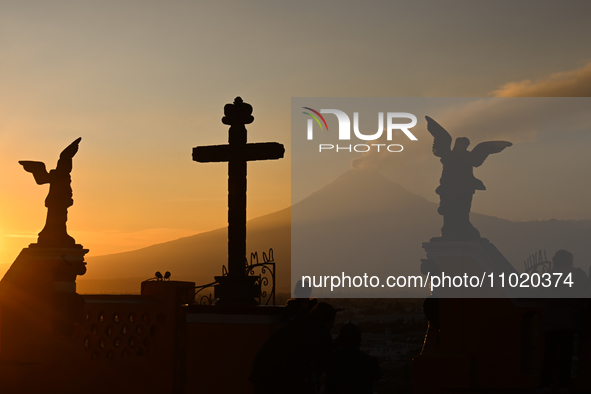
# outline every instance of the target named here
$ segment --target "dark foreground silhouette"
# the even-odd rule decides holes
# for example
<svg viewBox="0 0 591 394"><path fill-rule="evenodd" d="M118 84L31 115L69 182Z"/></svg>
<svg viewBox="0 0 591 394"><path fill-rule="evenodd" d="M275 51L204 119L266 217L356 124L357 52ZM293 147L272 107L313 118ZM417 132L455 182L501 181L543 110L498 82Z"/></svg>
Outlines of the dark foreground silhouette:
<svg viewBox="0 0 591 394"><path fill-rule="evenodd" d="M575 334L582 331L585 305L589 302L585 299L589 293L588 279L585 273L579 268L573 268L574 255L565 250L558 250L552 260L552 273L572 274L575 287L573 296L577 298L547 298L541 329L545 334L545 350L541 378L541 384L536 393L552 393L551 387L555 372L558 383L559 392L568 392L569 381L571 375ZM550 290L560 291L559 287Z"/></svg>
<svg viewBox="0 0 591 394"><path fill-rule="evenodd" d="M268 339L258 352L253 363L250 379L253 384L255 394L289 394L316 393L319 387L318 379L326 369L331 358L334 346L330 332L333 327L336 314L336 310L329 304L320 302L308 313L300 313L284 324Z"/></svg>
<svg viewBox="0 0 591 394"><path fill-rule="evenodd" d="M339 335L335 341L336 347L326 371L326 383L324 391L325 394L373 394L373 383L381 378L382 372L380 369L377 358L368 355L360 351L361 341L361 331L357 325L348 322L341 329Z"/></svg>

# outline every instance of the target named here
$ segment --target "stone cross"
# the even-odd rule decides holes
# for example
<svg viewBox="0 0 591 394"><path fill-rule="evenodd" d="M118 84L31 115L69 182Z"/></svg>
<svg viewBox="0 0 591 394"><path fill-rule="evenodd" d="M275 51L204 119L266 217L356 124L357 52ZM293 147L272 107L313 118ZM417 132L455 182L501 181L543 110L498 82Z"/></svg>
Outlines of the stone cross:
<svg viewBox="0 0 591 394"><path fill-rule="evenodd" d="M233 104L225 104L223 123L230 126L229 131L229 144L223 145L193 147L193 160L199 162L228 162L228 275L224 277L215 277L219 284L216 288L216 296L222 303L235 304L251 304L258 295L254 282L255 278L249 277L246 271L246 203L247 181L247 162L251 161L279 159L284 157L285 150L283 145L278 143L247 143L247 132L245 125L253 122L252 111L252 106L244 102L240 97L236 97Z"/></svg>

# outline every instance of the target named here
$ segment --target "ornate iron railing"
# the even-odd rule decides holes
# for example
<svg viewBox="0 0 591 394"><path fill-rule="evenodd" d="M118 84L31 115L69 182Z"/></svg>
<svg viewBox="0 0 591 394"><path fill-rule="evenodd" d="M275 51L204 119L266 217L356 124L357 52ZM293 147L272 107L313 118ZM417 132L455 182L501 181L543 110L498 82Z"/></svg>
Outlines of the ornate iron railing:
<svg viewBox="0 0 591 394"><path fill-rule="evenodd" d="M525 272L530 274L533 273L542 273L549 272L551 268L551 262L547 260L546 254L546 250L542 251L540 250L532 254L525 260L524 259Z"/></svg>
<svg viewBox="0 0 591 394"><path fill-rule="evenodd" d="M262 254L262 262L259 262L259 257L257 252L251 253L249 262L245 257L246 264L245 269L246 274L250 276L258 276L256 283L261 289L258 297L259 305L264 305L275 304L276 270L276 264L273 255L273 249L270 248L267 255L264 251ZM195 287L195 293L192 301L197 304L206 305L214 304L215 300L212 290L206 294L207 289L211 289L218 284L217 280L216 281ZM226 266L222 265L222 276L227 276L228 272Z"/></svg>

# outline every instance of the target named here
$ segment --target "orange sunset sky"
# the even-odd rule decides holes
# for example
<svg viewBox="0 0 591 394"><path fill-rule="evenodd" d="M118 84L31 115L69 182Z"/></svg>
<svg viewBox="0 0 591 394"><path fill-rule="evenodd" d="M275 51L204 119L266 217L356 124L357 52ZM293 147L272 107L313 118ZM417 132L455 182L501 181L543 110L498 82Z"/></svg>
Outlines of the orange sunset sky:
<svg viewBox="0 0 591 394"><path fill-rule="evenodd" d="M224 105L239 95L254 107L255 122L249 126L249 142L276 141L285 144L288 152L283 160L249 164L248 218L253 218L290 206L290 103L292 97L485 96L589 96L591 88L590 2L520 1L410 1L318 2L233 1L211 2L181 1L0 1L0 275L24 247L34 242L45 221L48 185L38 186L17 162L21 160L42 161L54 169L61 150L78 137L83 137L72 170L74 206L69 209L68 232L95 255L126 251L225 226L227 207L227 166L223 164L199 164L191 161L191 147L227 143L227 127L221 123ZM502 216L518 220L549 218L591 219L591 211L581 199L572 202L572 210L555 211L542 204L527 211L507 211ZM562 143L561 149L577 148L577 154L585 154L584 135ZM483 200L477 211L501 216L493 201ZM587 162L573 166L583 178L587 173ZM532 178L539 185L552 180ZM435 195L424 196L435 201Z"/></svg>

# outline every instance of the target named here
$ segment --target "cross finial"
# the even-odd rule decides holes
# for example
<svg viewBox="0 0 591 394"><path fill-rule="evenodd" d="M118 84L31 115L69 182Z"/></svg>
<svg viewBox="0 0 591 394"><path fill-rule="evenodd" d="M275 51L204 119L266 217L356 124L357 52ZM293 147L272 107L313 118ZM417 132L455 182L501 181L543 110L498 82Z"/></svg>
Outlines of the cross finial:
<svg viewBox="0 0 591 394"><path fill-rule="evenodd" d="M224 112L225 116L222 118L222 122L227 125L234 126L238 126L252 123L255 117L251 116L253 109L251 105L247 103L243 102L242 97L236 97L233 104L226 104L224 108Z"/></svg>

